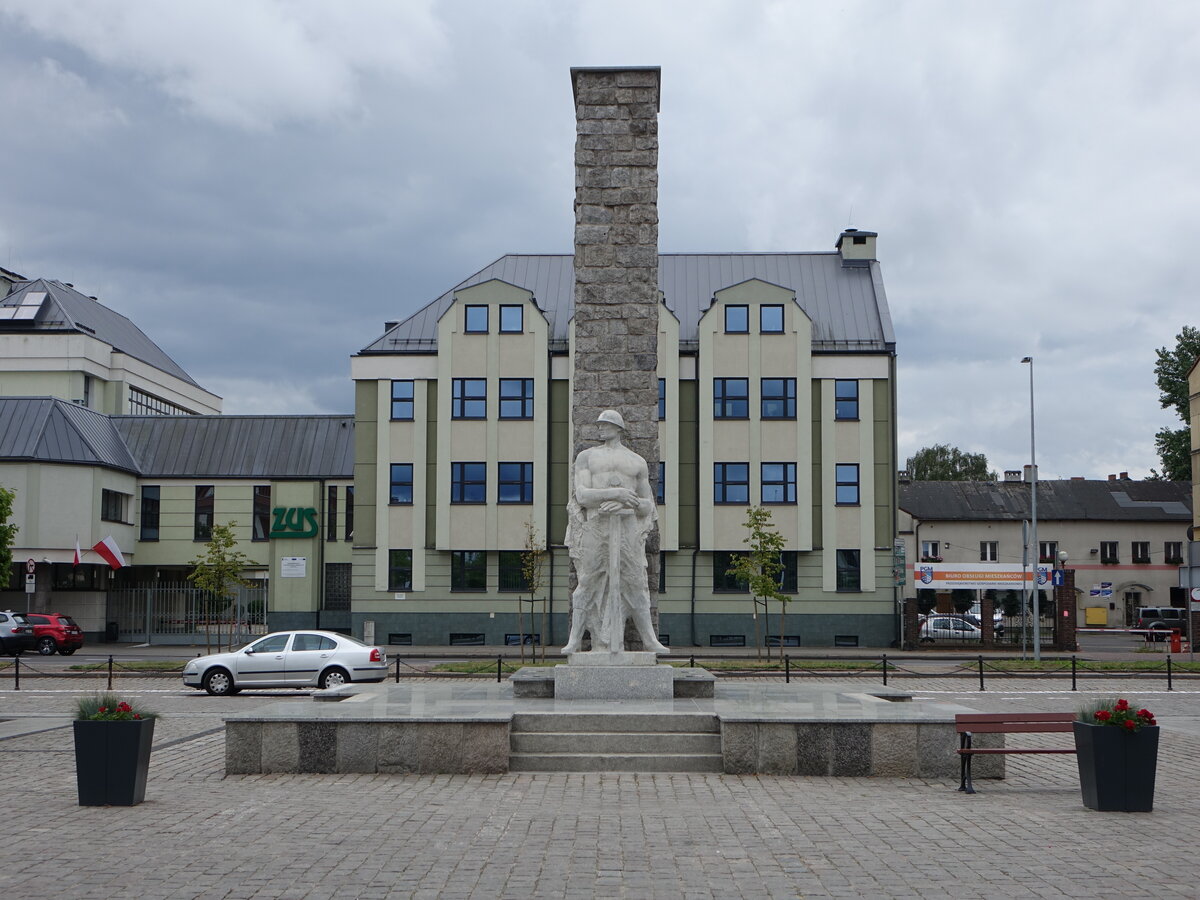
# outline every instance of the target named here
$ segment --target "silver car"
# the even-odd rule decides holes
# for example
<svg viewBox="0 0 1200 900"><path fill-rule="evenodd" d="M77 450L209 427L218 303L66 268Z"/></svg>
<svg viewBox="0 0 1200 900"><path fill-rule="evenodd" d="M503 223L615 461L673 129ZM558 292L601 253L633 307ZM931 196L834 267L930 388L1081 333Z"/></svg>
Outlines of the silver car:
<svg viewBox="0 0 1200 900"><path fill-rule="evenodd" d="M324 631L297 630L270 634L253 642L240 650L199 657L188 662L182 674L184 685L221 696L234 694L244 689L261 688L330 688L353 682L381 682L387 675L386 652L381 648L368 646L348 636Z"/></svg>

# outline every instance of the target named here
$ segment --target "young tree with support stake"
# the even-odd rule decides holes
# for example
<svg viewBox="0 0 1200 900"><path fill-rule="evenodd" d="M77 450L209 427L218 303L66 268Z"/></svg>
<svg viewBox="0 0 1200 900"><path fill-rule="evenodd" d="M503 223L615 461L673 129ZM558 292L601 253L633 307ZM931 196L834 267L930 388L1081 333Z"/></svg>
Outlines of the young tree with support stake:
<svg viewBox="0 0 1200 900"><path fill-rule="evenodd" d="M532 629L533 621L533 606L537 594L544 586L544 559L546 551L542 545L539 534L532 522L525 522L526 534L524 548L521 553L521 572L525 590L529 592L529 600L531 608L530 624ZM548 612L545 598L543 598L543 609L541 638L542 660L545 661L545 650ZM521 661L524 662L524 637L522 600L518 597L518 604L521 651ZM532 652L534 661L537 656L537 647Z"/></svg>
<svg viewBox="0 0 1200 900"><path fill-rule="evenodd" d="M209 542L205 546L205 552L190 562L194 569L186 578L213 598L212 609L221 610L236 601L236 588L251 584L241 576L250 561L242 552L236 549L237 543L234 532L237 523L232 521L225 525L214 524ZM211 652L211 626L210 615L205 616L206 652ZM229 630L229 647L232 648L234 624L231 620ZM220 643L220 632L218 628L218 646Z"/></svg>
<svg viewBox="0 0 1200 900"><path fill-rule="evenodd" d="M791 598L780 590L780 577L783 571L782 554L786 539L775 530L770 509L760 506L750 506L744 526L748 533L742 542L750 546L746 552L735 557L726 572L747 584L752 595L755 612L755 641L761 658L762 643L759 638L757 607L761 600L765 615L768 600L777 600L781 605L779 645L779 656L783 659L786 605Z"/></svg>
<svg viewBox="0 0 1200 900"><path fill-rule="evenodd" d="M0 485L0 589L7 587L12 572L12 547L18 530L18 526L9 522L13 512L13 506L15 499L15 492Z"/></svg>

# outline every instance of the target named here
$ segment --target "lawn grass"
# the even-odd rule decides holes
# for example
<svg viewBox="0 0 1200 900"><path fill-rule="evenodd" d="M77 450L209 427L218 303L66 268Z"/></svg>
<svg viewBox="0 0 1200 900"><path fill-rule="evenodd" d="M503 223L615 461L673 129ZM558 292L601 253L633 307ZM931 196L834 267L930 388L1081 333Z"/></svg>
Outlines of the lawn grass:
<svg viewBox="0 0 1200 900"><path fill-rule="evenodd" d="M162 659L164 660L142 660L122 661L114 660L113 666L115 671L164 672L181 672L188 660ZM85 672L107 670L108 662L98 662L96 663L82 663L69 666L67 670Z"/></svg>

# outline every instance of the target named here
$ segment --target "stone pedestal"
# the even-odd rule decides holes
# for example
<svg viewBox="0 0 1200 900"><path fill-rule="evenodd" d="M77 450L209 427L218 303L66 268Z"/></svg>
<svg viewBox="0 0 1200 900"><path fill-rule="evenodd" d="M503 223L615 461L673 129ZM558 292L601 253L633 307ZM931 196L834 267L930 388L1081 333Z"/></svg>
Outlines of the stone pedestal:
<svg viewBox="0 0 1200 900"><path fill-rule="evenodd" d="M648 652L572 653L568 658L568 664L556 666L554 670L554 696L556 700L615 700L672 699L674 695L674 667L655 664L655 654Z"/></svg>

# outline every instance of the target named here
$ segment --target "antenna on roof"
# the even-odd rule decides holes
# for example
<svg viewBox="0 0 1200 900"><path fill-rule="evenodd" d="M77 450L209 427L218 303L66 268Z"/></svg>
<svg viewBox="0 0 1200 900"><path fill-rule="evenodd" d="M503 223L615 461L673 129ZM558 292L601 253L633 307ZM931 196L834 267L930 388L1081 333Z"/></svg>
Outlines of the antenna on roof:
<svg viewBox="0 0 1200 900"><path fill-rule="evenodd" d="M853 210L853 203L851 203L849 209L846 226L848 228L852 225Z"/></svg>

